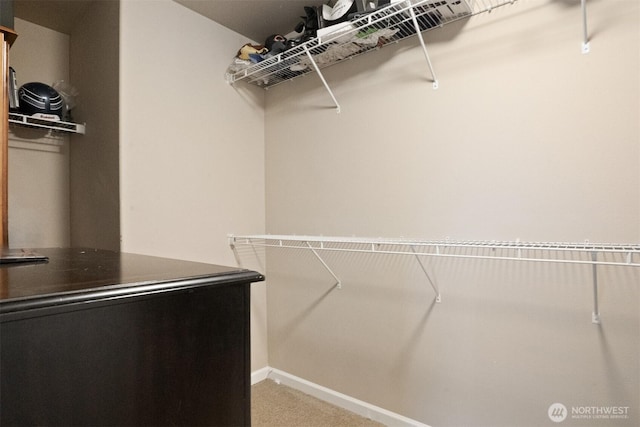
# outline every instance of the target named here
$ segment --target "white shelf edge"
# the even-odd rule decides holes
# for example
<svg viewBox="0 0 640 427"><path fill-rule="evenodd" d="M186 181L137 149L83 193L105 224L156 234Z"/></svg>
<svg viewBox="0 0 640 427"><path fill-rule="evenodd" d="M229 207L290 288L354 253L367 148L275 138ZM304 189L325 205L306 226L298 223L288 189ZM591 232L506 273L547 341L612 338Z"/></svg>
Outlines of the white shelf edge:
<svg viewBox="0 0 640 427"><path fill-rule="evenodd" d="M640 267L640 243L608 243L544 242L504 241L491 240L487 241L472 241L445 239L441 240L429 240L398 238L336 237L299 235L229 235L230 241L237 245L247 245L290 248L307 248L306 243L311 244L315 249L342 252L367 252L385 254L400 254L413 255L417 253L410 248L421 249L417 254L423 256L434 256L468 258L501 259L511 260L616 265ZM623 262L610 262L590 259L593 253L621 254L628 258ZM590 258L584 260L555 258L556 254L568 252L588 254ZM506 251L514 251L521 256L505 256L500 254L499 250ZM459 251L466 250L491 251L490 255ZM460 252L451 252L456 249Z"/></svg>
<svg viewBox="0 0 640 427"><path fill-rule="evenodd" d="M86 124L81 124L69 122L44 119L31 117L23 114L10 112L9 115L9 123L15 124L28 127L46 129L62 132L69 133L85 134L86 128Z"/></svg>
<svg viewBox="0 0 640 427"><path fill-rule="evenodd" d="M590 265L592 269L593 293L593 309L591 319L592 323L601 324L598 302L598 266L623 267L640 267L640 243L602 243L536 242L506 241L464 241L447 239L441 240L425 240L398 238L370 238L282 235L240 235L228 234L228 242L238 260L237 246L264 247L286 249L302 249L311 250L337 282L336 286L341 287L342 283L336 274L319 255L318 251L349 252L394 255L410 255L416 257L436 295L435 302L442 302L439 288L420 259L422 257L440 257L528 262L541 262Z"/></svg>
<svg viewBox="0 0 640 427"><path fill-rule="evenodd" d="M379 30L396 29L398 35L376 47L362 46L358 51L341 58L317 65L321 69L368 52L433 29L439 28L451 23L493 10L503 6L512 4L517 0L400 0L360 18L323 28L324 33L275 56L244 68L229 71L224 75L228 83L233 84L240 81L244 81L266 89L317 70L312 66L296 71L289 70L290 66L303 60L309 50L313 56L322 54L327 46L335 44L351 44L351 40L344 40L348 35L355 36L359 31L374 28ZM411 15L415 11L422 24L428 24L419 31L413 25ZM434 22L434 15L439 14L438 20ZM443 15L440 11L451 11Z"/></svg>

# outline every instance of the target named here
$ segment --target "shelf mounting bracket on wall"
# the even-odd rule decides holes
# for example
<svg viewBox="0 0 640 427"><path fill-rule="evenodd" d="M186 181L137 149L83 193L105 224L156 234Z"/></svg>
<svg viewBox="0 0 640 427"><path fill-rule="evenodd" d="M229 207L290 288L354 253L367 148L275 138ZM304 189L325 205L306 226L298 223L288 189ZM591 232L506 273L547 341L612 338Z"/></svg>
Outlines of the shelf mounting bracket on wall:
<svg viewBox="0 0 640 427"><path fill-rule="evenodd" d="M337 289L341 289L342 285L340 280L327 264L312 245L307 241L304 242L307 246L330 274L331 274L336 281L335 286Z"/></svg>
<svg viewBox="0 0 640 427"><path fill-rule="evenodd" d="M332 99L336 107L336 113L341 113L341 108L330 87L329 86L315 61L306 44L304 46L304 50L310 61L313 67L320 78L322 82Z"/></svg>
<svg viewBox="0 0 640 427"><path fill-rule="evenodd" d="M415 27L417 36L419 40L424 53L424 55L431 73L433 81L433 90L438 89L438 81L433 68L422 34L422 30L421 30L419 25L413 8L409 8L410 15L414 26Z"/></svg>
<svg viewBox="0 0 640 427"><path fill-rule="evenodd" d="M429 274L424 264L416 251L414 246L411 246L411 249L415 256L421 268L428 280L430 284L434 290L436 294L436 302L439 303L441 302L441 295L438 287L434 281Z"/></svg>
<svg viewBox="0 0 640 427"><path fill-rule="evenodd" d="M586 54L590 52L590 46L588 36L587 23L586 0L581 0L581 6L583 18L583 35L582 54Z"/></svg>
<svg viewBox="0 0 640 427"><path fill-rule="evenodd" d="M408 255L416 257L422 269L436 294L436 302L440 302L440 293L436 282L431 276L422 260L423 257L473 259L552 263L591 266L593 285L593 309L591 319L593 324L600 324L600 317L598 295L598 266L625 268L640 268L640 244L621 243L617 244L610 243L606 244L547 242L495 241L466 241L440 240L423 240L340 237L281 235L253 235L239 236L229 235L229 241L234 252L237 245L280 248L303 249L310 249L336 281L336 287L341 288L341 282L317 252L322 251L331 251L337 253L363 253L397 255Z"/></svg>
<svg viewBox="0 0 640 427"><path fill-rule="evenodd" d="M600 324L600 317L598 303L598 292L597 269L597 252L592 252L592 259L593 263L592 266L593 286L594 306L592 314L592 323L596 324Z"/></svg>

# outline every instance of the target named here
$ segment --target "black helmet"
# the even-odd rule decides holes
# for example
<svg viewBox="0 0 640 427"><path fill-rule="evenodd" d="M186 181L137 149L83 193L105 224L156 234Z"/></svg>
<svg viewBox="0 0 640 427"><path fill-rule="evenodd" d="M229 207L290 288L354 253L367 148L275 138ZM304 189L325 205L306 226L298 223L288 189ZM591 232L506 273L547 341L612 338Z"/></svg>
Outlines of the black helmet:
<svg viewBox="0 0 640 427"><path fill-rule="evenodd" d="M35 82L26 83L20 87L18 92L19 100L19 111L25 115L56 120L61 120L63 116L63 100L57 91L51 87L43 83Z"/></svg>

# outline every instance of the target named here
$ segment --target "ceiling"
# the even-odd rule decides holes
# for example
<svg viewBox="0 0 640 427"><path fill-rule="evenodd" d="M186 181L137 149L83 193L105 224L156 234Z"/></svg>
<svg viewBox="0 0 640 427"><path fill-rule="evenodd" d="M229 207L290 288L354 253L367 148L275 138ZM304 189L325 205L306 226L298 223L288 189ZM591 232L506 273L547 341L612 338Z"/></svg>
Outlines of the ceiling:
<svg viewBox="0 0 640 427"><path fill-rule="evenodd" d="M13 6L14 16L21 19L46 27L65 34L70 34L75 22L78 21L90 3L90 0L79 1L77 0L13 0Z"/></svg>
<svg viewBox="0 0 640 427"><path fill-rule="evenodd" d="M261 43L270 35L275 33L286 34L294 30L295 26L301 21L301 16L305 15L304 6L317 6L327 2L327 0L173 0L204 16L209 18L234 31L245 36L251 40Z"/></svg>
<svg viewBox="0 0 640 427"><path fill-rule="evenodd" d="M270 35L276 33L286 34L292 31L301 20L301 16L305 15L304 6L317 6L327 2L327 0L173 0L176 2L244 36L249 40L261 43ZM47 27L66 34L70 34L74 25L81 17L85 10L93 0L14 0L14 16Z"/></svg>

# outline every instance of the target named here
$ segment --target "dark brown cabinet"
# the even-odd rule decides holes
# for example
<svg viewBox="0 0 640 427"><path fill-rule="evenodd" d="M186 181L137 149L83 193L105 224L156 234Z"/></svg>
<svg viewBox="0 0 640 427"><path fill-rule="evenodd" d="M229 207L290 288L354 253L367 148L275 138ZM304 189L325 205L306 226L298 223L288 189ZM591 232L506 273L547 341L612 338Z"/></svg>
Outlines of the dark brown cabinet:
<svg viewBox="0 0 640 427"><path fill-rule="evenodd" d="M250 364L249 309L250 283L264 279L259 273L226 267L145 256L84 249L42 249L40 253L50 258L46 263L0 266L0 406L0 425L107 425L120 426L163 425L250 426Z"/></svg>

